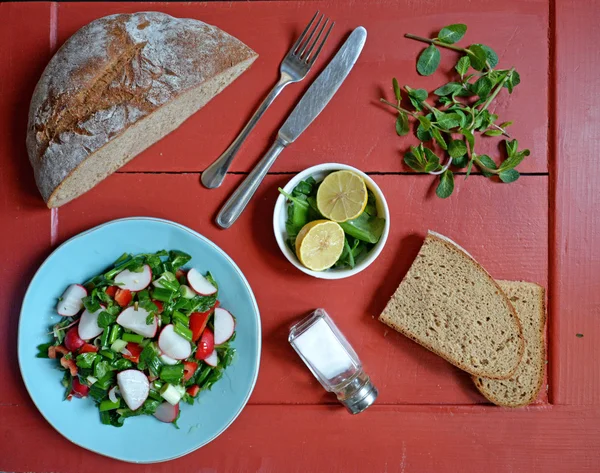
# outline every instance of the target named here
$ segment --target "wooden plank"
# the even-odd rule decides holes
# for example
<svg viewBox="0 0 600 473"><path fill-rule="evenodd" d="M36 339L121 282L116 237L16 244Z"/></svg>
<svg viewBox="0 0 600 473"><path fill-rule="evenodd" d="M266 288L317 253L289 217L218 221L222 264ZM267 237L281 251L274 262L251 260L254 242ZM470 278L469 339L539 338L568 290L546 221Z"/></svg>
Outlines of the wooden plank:
<svg viewBox="0 0 600 473"><path fill-rule="evenodd" d="M311 165L328 161L349 163L367 171L407 171L400 154L416 141L414 137L397 138L394 129L394 116L378 102L380 97L391 93L391 78L397 76L401 83L433 90L445 81L442 72L426 79L415 72L416 57L423 46L402 37L406 32L427 35L449 23L464 22L469 26L467 41L485 43L496 49L505 67L515 66L524 80L511 97L503 91L494 110L504 119L515 121L515 134L522 145L532 150L532 155L519 168L525 172L547 172L547 109L548 53L547 48L548 2L544 0L509 0L501 2L489 0L449 3L442 0L409 3L389 1L353 2L351 9L343 2L322 1L306 3L300 2L122 3L61 3L59 7L59 44L65 40L79 28L96 18L109 14L145 10L158 10L178 16L197 18L220 27L254 48L261 55L251 69L169 137L152 147L124 169L151 171L200 171L213 161L229 144L276 80L280 61L315 9L320 9L336 20L336 26L318 64L320 69L352 28L362 24L370 32L364 51L354 69L333 100L317 120L274 166L274 171L299 171ZM293 105L315 76L313 72L305 82L287 88L265 116L234 163L233 171L248 171L269 146L274 134ZM485 138L480 152L498 155L497 139ZM443 51L442 70L451 70L457 57L453 51Z"/></svg>
<svg viewBox="0 0 600 473"><path fill-rule="evenodd" d="M472 386L467 375L414 343L387 328L373 319L383 308L417 253L427 228L439 230L463 244L497 278L530 280L547 286L547 177L524 177L512 185L493 184L480 176L471 177L465 186L462 178L458 181L459 190L452 200L441 201L434 196L424 200L419 197L431 191L431 179L426 176L374 176L386 196L393 216L388 243L377 261L361 274L347 280L323 281L305 275L292 266L281 253L273 237L272 216L278 186L283 186L291 176L270 175L238 222L228 230L220 230L212 222L214 213L242 176L230 176L220 191L205 190L198 182L198 174L173 175L161 174L117 174L60 211L59 234L60 241L100 223L119 217L142 215L171 219L195 229L217 243L235 260L247 277L256 295L262 315L263 333L263 353L258 383L251 401L257 403L303 403L332 402L291 349L287 341L287 331L292 322L311 309L322 306L328 310L354 345L381 392L381 403L462 404L485 402ZM495 199L503 205L489 205Z"/></svg>
<svg viewBox="0 0 600 473"><path fill-rule="evenodd" d="M0 8L0 62L2 66L0 77L0 128L2 132L0 142L0 214L2 218L2 243L0 247L0 315L0 380L0 402L13 403L20 402L27 398L16 363L16 332L21 302L29 280L39 265L47 255L50 244L50 213L39 196L25 150L25 135L27 127L29 98L42 71L50 57L50 4L13 4L1 3Z"/></svg>
<svg viewBox="0 0 600 473"><path fill-rule="evenodd" d="M31 406L0 407L0 467L5 471L74 471L81 473L102 471L165 472L177 471L182 473L203 471L234 472L282 472L297 473L310 471L347 472L466 472L496 471L519 473L574 473L597 472L600 464L600 409L569 406L542 406L517 410L507 410L491 407L373 407L359 416L350 416L339 406L248 406L228 430L209 445L189 455L171 462L152 465L127 465L89 452L74 446L55 432Z"/></svg>
<svg viewBox="0 0 600 473"><path fill-rule="evenodd" d="M600 404L600 327L598 323L600 307L600 195L594 183L600 175L596 157L600 143L600 107L598 63L600 56L598 49L586 46L600 41L600 31L596 23L599 2L595 1L566 1L556 2L556 74L557 84L554 92L557 105L555 178L553 185L557 198L552 202L556 231L553 237L552 272L555 276L551 301L551 339L553 372L557 380L554 402L564 404Z"/></svg>

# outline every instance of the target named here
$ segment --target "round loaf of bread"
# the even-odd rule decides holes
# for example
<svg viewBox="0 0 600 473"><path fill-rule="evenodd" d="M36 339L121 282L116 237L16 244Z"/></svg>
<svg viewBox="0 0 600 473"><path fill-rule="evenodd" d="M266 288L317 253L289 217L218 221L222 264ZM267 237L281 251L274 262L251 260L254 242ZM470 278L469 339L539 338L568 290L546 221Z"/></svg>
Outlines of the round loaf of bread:
<svg viewBox="0 0 600 473"><path fill-rule="evenodd" d="M98 19L83 27L67 40L50 61L37 84L30 106L27 139L27 149L40 193L49 207L58 207L87 191L145 149L175 129L248 68L257 56L248 46L218 28L193 19L178 19L159 12L140 12L133 14L119 14Z"/></svg>

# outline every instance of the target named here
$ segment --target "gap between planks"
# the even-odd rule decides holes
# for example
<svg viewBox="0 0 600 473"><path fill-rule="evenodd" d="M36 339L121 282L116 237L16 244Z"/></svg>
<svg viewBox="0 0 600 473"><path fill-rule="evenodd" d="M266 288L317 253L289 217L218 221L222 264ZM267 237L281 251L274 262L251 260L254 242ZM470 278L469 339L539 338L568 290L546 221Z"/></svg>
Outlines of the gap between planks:
<svg viewBox="0 0 600 473"><path fill-rule="evenodd" d="M378 410L403 409L412 409L417 408L442 410L443 409L462 409L483 410L490 409L505 410L504 408L488 403L466 403L462 404L458 403L448 404L422 403L377 403L369 407L369 411ZM321 407L326 408L337 407L342 410L342 406L335 400L330 402L314 403L305 403L247 402L246 407L254 406L259 407L279 406L286 407ZM546 410L551 408L570 407L561 405L555 406L548 403L540 403L507 410L516 412L520 410ZM0 402L0 408L18 408L25 407L25 404L15 403L4 403Z"/></svg>
<svg viewBox="0 0 600 473"><path fill-rule="evenodd" d="M53 56L57 48L58 28L58 2L50 2L49 29L49 46L50 52ZM58 240L58 208L52 208L50 215L50 242L52 247L54 247Z"/></svg>
<svg viewBox="0 0 600 473"><path fill-rule="evenodd" d="M185 175L190 174L197 175L201 175L203 171L187 171L116 171L115 174L142 174L140 175L148 174L152 175L156 174L173 175ZM423 174L412 172L394 172L364 171L368 175L383 175L414 176L431 177ZM519 174L523 177L549 177L549 172L528 172ZM268 172L267 175L295 175L302 171L279 171L277 172ZM229 175L248 175L250 172L242 171L232 171L227 173ZM472 172L470 176L483 176L480 172ZM454 175L466 175L466 172L455 172Z"/></svg>
<svg viewBox="0 0 600 473"><path fill-rule="evenodd" d="M558 329L559 293L557 271L558 254L556 245L558 244L557 238L556 217L557 171L558 123L557 100L557 60L556 55L557 39L556 16L556 0L549 0L548 48L548 111L549 115L547 141L548 162L547 166L550 176L548 184L548 271L547 292L546 357L548 361L546 372L548 391L548 402L554 405L558 392L558 377L557 358L555 354L559 351Z"/></svg>

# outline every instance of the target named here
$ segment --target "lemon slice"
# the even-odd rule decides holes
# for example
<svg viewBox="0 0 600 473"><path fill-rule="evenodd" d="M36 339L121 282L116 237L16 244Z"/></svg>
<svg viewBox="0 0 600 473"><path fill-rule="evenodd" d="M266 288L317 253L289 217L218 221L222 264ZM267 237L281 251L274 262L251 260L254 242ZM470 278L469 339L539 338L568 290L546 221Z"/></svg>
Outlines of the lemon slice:
<svg viewBox="0 0 600 473"><path fill-rule="evenodd" d="M309 223L304 226L299 233L296 239L296 253L301 263L309 269L316 271L322 271L329 268L334 265L341 255L344 245L344 231L338 223L327 220L317 220Z"/></svg>
<svg viewBox="0 0 600 473"><path fill-rule="evenodd" d="M358 217L364 210L367 204L368 197L367 190L364 180L358 175L351 171L343 170L331 173L322 182L318 190L316 198L318 208L322 215L327 218L336 222L344 222Z"/></svg>

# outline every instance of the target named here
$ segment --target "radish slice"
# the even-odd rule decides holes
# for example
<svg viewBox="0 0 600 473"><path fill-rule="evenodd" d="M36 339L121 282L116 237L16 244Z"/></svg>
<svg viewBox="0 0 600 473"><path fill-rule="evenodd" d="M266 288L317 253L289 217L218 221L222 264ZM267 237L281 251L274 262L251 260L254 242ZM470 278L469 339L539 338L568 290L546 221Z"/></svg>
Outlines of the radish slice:
<svg viewBox="0 0 600 473"><path fill-rule="evenodd" d="M145 374L138 370L130 369L121 372L117 374L117 381L121 395L129 408L134 411L143 405L149 394L149 382Z"/></svg>
<svg viewBox="0 0 600 473"><path fill-rule="evenodd" d="M118 386L114 386L109 390L108 395L108 396L111 402L115 403L118 401L117 394L119 394L119 390Z"/></svg>
<svg viewBox="0 0 600 473"><path fill-rule="evenodd" d="M213 367L216 367L218 363L218 358L216 350L212 350L214 351L205 359L204 358L204 362Z"/></svg>
<svg viewBox="0 0 600 473"><path fill-rule="evenodd" d="M143 270L140 272L133 272L129 270L124 270L115 277L115 282L118 287L122 289L127 289L133 292L141 291L149 285L152 279L152 272L149 265L143 265Z"/></svg>
<svg viewBox="0 0 600 473"><path fill-rule="evenodd" d="M163 353L163 354L160 355L160 358L163 363L167 365L174 365L180 362L179 361L170 357Z"/></svg>
<svg viewBox="0 0 600 473"><path fill-rule="evenodd" d="M87 290L82 286L78 284L72 284L66 289L57 305L57 311L60 316L75 316L83 307L83 303L82 299L87 296Z"/></svg>
<svg viewBox="0 0 600 473"><path fill-rule="evenodd" d="M167 423L172 423L177 417L179 413L179 404L173 405L167 402L163 402L161 405L160 404L153 415L160 421Z"/></svg>
<svg viewBox="0 0 600 473"><path fill-rule="evenodd" d="M227 310L220 308L216 308L214 311L214 345L221 345L231 338L235 329L235 319Z"/></svg>
<svg viewBox="0 0 600 473"><path fill-rule="evenodd" d="M187 278L189 284L192 289L197 293L201 295L211 295L217 293L217 288L208 281L199 271L193 268L188 271Z"/></svg>
<svg viewBox="0 0 600 473"><path fill-rule="evenodd" d="M172 323L164 327L161 332L158 341L158 345L161 351L169 357L178 360L188 358L191 354L191 344L184 338L175 332Z"/></svg>
<svg viewBox="0 0 600 473"><path fill-rule="evenodd" d="M155 316L151 324L147 324L146 322L149 312L139 306L137 310L133 306L124 310L117 318L117 322L119 325L147 338L153 338L156 334L158 323L157 319Z"/></svg>
<svg viewBox="0 0 600 473"><path fill-rule="evenodd" d="M104 329L98 326L97 321L100 313L106 309L102 305L100 309L92 313L87 310L83 312L80 318L80 322L78 328L79 337L84 340L89 340L96 337L102 333Z"/></svg>

